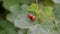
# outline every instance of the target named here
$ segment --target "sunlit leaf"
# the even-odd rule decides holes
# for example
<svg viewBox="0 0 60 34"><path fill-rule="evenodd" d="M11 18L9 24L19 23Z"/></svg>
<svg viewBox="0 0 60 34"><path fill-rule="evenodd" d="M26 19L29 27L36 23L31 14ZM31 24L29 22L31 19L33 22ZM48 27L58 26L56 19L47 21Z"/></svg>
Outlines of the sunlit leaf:
<svg viewBox="0 0 60 34"><path fill-rule="evenodd" d="M29 28L33 26L38 24L37 16L36 19L33 23L28 17L28 13L29 15L28 11L27 13L25 13L18 15L16 19L15 18L15 23L14 23L16 27L21 28Z"/></svg>
<svg viewBox="0 0 60 34"><path fill-rule="evenodd" d="M55 20L55 17L53 13L53 7L48 6L44 6L42 10L44 14L49 18L47 19L53 20L51 21Z"/></svg>
<svg viewBox="0 0 60 34"><path fill-rule="evenodd" d="M38 13L38 5L34 3L32 3L28 8L29 11L37 11Z"/></svg>

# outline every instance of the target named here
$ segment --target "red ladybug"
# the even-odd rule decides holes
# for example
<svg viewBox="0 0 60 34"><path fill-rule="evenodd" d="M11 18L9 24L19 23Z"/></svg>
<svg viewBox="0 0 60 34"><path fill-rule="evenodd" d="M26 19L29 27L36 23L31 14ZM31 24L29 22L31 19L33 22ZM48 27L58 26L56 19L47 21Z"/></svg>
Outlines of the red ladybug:
<svg viewBox="0 0 60 34"><path fill-rule="evenodd" d="M33 21L35 21L35 15L34 17L31 13L27 15L29 16L28 17Z"/></svg>
<svg viewBox="0 0 60 34"><path fill-rule="evenodd" d="M32 16L32 19L30 20L35 21L35 16Z"/></svg>
<svg viewBox="0 0 60 34"><path fill-rule="evenodd" d="M29 15L28 13L28 16L31 20L33 15L32 16L31 12Z"/></svg>

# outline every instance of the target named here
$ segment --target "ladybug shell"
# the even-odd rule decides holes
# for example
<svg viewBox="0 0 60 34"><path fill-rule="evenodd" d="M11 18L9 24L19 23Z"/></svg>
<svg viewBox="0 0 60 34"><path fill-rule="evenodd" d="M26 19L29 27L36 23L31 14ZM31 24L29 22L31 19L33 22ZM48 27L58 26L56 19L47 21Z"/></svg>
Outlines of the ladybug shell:
<svg viewBox="0 0 60 34"><path fill-rule="evenodd" d="M35 21L35 16L32 16L32 19L30 20Z"/></svg>
<svg viewBox="0 0 60 34"><path fill-rule="evenodd" d="M35 21L35 16L34 16L31 14L29 14L28 17L33 21Z"/></svg>
<svg viewBox="0 0 60 34"><path fill-rule="evenodd" d="M28 16L31 20L33 16L34 15L30 14Z"/></svg>

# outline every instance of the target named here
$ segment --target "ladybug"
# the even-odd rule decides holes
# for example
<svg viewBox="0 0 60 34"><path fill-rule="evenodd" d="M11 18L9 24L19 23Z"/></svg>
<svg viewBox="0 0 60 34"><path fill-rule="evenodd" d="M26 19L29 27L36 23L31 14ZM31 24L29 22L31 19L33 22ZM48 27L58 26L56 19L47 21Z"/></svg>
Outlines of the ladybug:
<svg viewBox="0 0 60 34"><path fill-rule="evenodd" d="M29 15L28 13L28 17L32 20L30 21L35 21L35 16L30 13Z"/></svg>

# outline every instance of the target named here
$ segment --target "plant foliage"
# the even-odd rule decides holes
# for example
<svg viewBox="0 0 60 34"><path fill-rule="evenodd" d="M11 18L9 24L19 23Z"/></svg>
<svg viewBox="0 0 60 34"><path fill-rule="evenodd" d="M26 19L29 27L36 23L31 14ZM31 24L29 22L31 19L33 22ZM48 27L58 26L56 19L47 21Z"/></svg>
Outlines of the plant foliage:
<svg viewBox="0 0 60 34"><path fill-rule="evenodd" d="M51 0L32 0L34 1L30 0L1 0L0 2L2 2L1 6L3 7L0 9L4 8L2 13L2 11L0 11L1 12L0 15L0 34L60 34L60 11L59 13L60 9L60 4L56 4ZM35 21L33 21L33 22L29 19L28 14L30 14L30 13L34 15L35 17Z"/></svg>

